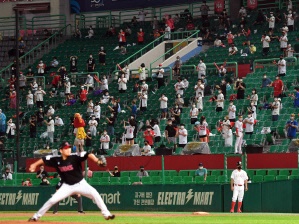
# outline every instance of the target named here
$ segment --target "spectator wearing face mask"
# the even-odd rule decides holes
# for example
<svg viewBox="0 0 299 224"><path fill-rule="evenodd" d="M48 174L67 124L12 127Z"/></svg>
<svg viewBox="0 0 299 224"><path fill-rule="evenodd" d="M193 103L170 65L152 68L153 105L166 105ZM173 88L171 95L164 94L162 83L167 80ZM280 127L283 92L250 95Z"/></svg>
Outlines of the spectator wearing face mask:
<svg viewBox="0 0 299 224"><path fill-rule="evenodd" d="M49 177L49 175L47 171L45 170L43 164L42 166L41 164L40 169L41 170L37 171L36 176L36 178L41 179L44 177Z"/></svg>
<svg viewBox="0 0 299 224"><path fill-rule="evenodd" d="M298 128L298 123L295 119L295 114L291 114L290 119L290 120L286 122L286 126L285 127L287 130L287 137L291 140L295 138L296 138L296 132Z"/></svg>
<svg viewBox="0 0 299 224"><path fill-rule="evenodd" d="M13 179L12 174L9 167L8 166L5 170L5 171L2 176L3 180L12 180Z"/></svg>
<svg viewBox="0 0 299 224"><path fill-rule="evenodd" d="M231 127L231 123L228 116L225 116L223 121L222 124L222 135L225 141L224 145L226 146L224 147L230 147L232 146L233 138Z"/></svg>
<svg viewBox="0 0 299 224"><path fill-rule="evenodd" d="M44 107L44 103L43 96L47 94L46 93L44 90L42 90L41 86L39 86L37 91L35 91L34 96L35 96L35 100L37 108Z"/></svg>
<svg viewBox="0 0 299 224"><path fill-rule="evenodd" d="M175 105L177 105L180 110L181 114L182 113L184 105L184 100L181 96L181 94L177 94L175 101Z"/></svg>
<svg viewBox="0 0 299 224"><path fill-rule="evenodd" d="M121 172L119 170L118 166L114 166L114 171L112 172L109 171L110 176L113 177L120 177L121 176Z"/></svg>
<svg viewBox="0 0 299 224"><path fill-rule="evenodd" d="M196 107L198 108L199 112L202 112L203 110L203 97L201 92L199 92L198 95L198 97L196 97L196 101L197 105L196 103L197 106Z"/></svg>
<svg viewBox="0 0 299 224"><path fill-rule="evenodd" d="M218 112L223 111L224 105L224 96L221 89L218 89L218 93L217 98L215 101L216 101L216 112Z"/></svg>
<svg viewBox="0 0 299 224"><path fill-rule="evenodd" d="M275 81L272 82L269 86L273 87L274 89L274 97L280 97L283 91L284 85L283 81L281 80L279 75L277 75Z"/></svg>
<svg viewBox="0 0 299 224"><path fill-rule="evenodd" d="M7 127L6 134L7 132L7 137L10 139L14 138L15 136L16 125L13 123L12 119L9 119L7 123Z"/></svg>
<svg viewBox="0 0 299 224"><path fill-rule="evenodd" d="M100 154L107 154L107 150L109 150L110 138L110 136L108 135L106 130L104 130L100 138L101 145Z"/></svg>
<svg viewBox="0 0 299 224"><path fill-rule="evenodd" d="M246 85L247 84L243 83L243 79L241 78L240 77L239 81L236 82L237 94L237 99L244 99L245 97L245 93Z"/></svg>
<svg viewBox="0 0 299 224"><path fill-rule="evenodd" d="M269 52L271 39L270 38L269 36L265 34L266 35L263 35L261 39L263 52L263 56L267 56Z"/></svg>
<svg viewBox="0 0 299 224"><path fill-rule="evenodd" d="M44 120L44 122L47 126L47 133L50 143L53 143L54 141L54 133L55 129L54 125L54 121L50 115L48 118L48 120Z"/></svg>
<svg viewBox="0 0 299 224"><path fill-rule="evenodd" d="M85 86L81 86L80 92L79 95L80 101L82 106L87 100L87 96L88 92L84 87Z"/></svg>
<svg viewBox="0 0 299 224"><path fill-rule="evenodd" d="M177 130L173 124L171 119L168 119L168 123L166 127L165 128L165 138L167 139L168 143L174 143L176 146L176 142Z"/></svg>
<svg viewBox="0 0 299 224"><path fill-rule="evenodd" d="M203 59L200 59L199 64L198 63L196 70L197 68L198 74L198 79L201 79L202 77L202 75L206 75L206 66L204 62L203 63Z"/></svg>
<svg viewBox="0 0 299 224"><path fill-rule="evenodd" d="M87 71L90 72L94 72L95 68L95 59L94 59L92 54L90 54L89 59L88 57L86 64L87 62Z"/></svg>
<svg viewBox="0 0 299 224"><path fill-rule="evenodd" d="M119 93L125 93L127 89L127 79L126 79L124 74L121 74L121 76L118 80L118 87Z"/></svg>
<svg viewBox="0 0 299 224"><path fill-rule="evenodd" d="M35 115L31 115L31 118L29 120L29 124L30 138L36 138L37 128L37 122L36 117Z"/></svg>
<svg viewBox="0 0 299 224"><path fill-rule="evenodd" d="M145 141L144 143L144 147L142 148L141 155L144 156L151 156L151 149L152 149L148 141Z"/></svg>
<svg viewBox="0 0 299 224"><path fill-rule="evenodd" d="M73 73L78 72L77 65L78 67L78 57L76 56L71 56L70 59L70 72Z"/></svg>
<svg viewBox="0 0 299 224"><path fill-rule="evenodd" d="M281 105L280 102L276 96L274 99L274 101L271 106L272 112L272 121L278 121L278 120L280 113L280 109Z"/></svg>
<svg viewBox="0 0 299 224"><path fill-rule="evenodd" d="M38 65L37 66L38 72L38 76L44 76L45 71L46 67L46 65L42 62L44 61L40 61Z"/></svg>
<svg viewBox="0 0 299 224"><path fill-rule="evenodd" d="M235 154L240 153L238 154L242 154L242 149L243 133L243 116L241 115L239 115L238 119L235 123L236 133L235 152Z"/></svg>
<svg viewBox="0 0 299 224"><path fill-rule="evenodd" d="M263 75L263 76L261 88L265 88L270 86L269 85L273 82L267 77L266 73L264 74Z"/></svg>
<svg viewBox="0 0 299 224"><path fill-rule="evenodd" d="M44 120L45 113L43 112L43 108L39 108L39 109L36 113L37 123L40 127L42 124L42 123Z"/></svg>
<svg viewBox="0 0 299 224"><path fill-rule="evenodd" d="M157 79L158 85L158 89L163 86L164 86L164 70L162 66L162 64L159 64Z"/></svg>
<svg viewBox="0 0 299 224"><path fill-rule="evenodd" d="M195 176L203 176L204 177L204 181L206 181L207 175L207 169L203 167L203 163L199 163L199 167L198 168L195 172Z"/></svg>
<svg viewBox="0 0 299 224"><path fill-rule="evenodd" d="M140 166L140 171L137 172L136 176L140 177L140 179L145 176L145 177L149 176L148 172L146 170L145 172L144 166Z"/></svg>
<svg viewBox="0 0 299 224"><path fill-rule="evenodd" d="M198 116L199 112L198 109L197 109L195 104L192 104L192 108L191 108L189 113L190 119L190 123L192 124L196 124L194 123L198 120Z"/></svg>
<svg viewBox="0 0 299 224"><path fill-rule="evenodd" d="M176 104L174 108L171 108L171 116L172 114L175 118L175 120L177 123L181 123L180 120L181 111L178 105Z"/></svg>
<svg viewBox="0 0 299 224"><path fill-rule="evenodd" d="M194 87L195 93L195 97L198 97L199 95L200 92L202 97L204 96L204 91L205 87L201 79L198 79L197 83Z"/></svg>
<svg viewBox="0 0 299 224"><path fill-rule="evenodd" d="M152 130L151 126L147 126L145 132L144 130L143 136L146 142L148 142L149 145L152 146L154 145L155 132Z"/></svg>
<svg viewBox="0 0 299 224"><path fill-rule="evenodd" d="M289 10L288 15L284 14L286 21L287 19L287 24L289 31L293 31L294 29L294 18L292 12L292 10Z"/></svg>
<svg viewBox="0 0 299 224"><path fill-rule="evenodd" d="M230 101L228 109L229 116L228 114L229 120L231 122L235 122L236 114L236 106L235 106L233 101Z"/></svg>
<svg viewBox="0 0 299 224"><path fill-rule="evenodd" d="M89 127L89 130L91 134L91 136L94 136L95 137L97 133L97 129L98 123L95 119L96 118L95 115L92 115L91 120L90 119L88 123Z"/></svg>
<svg viewBox="0 0 299 224"><path fill-rule="evenodd" d="M168 98L164 95L166 94L161 94L161 97L159 98L160 104L161 115L161 119L162 119L166 120L168 109L168 105L167 107Z"/></svg>
<svg viewBox="0 0 299 224"><path fill-rule="evenodd" d="M48 118L49 116L53 116L55 112L55 111L52 105L50 105L48 110L47 113Z"/></svg>
<svg viewBox="0 0 299 224"><path fill-rule="evenodd" d="M185 128L185 125L184 124L180 124L180 128L179 128L177 133L178 135L179 142L178 146L184 148L188 142L188 132Z"/></svg>
<svg viewBox="0 0 299 224"><path fill-rule="evenodd" d="M182 60L181 62L180 56L177 56L173 66L172 68L173 72L173 75L176 76L176 75L178 76L180 75L180 71L182 64Z"/></svg>
<svg viewBox="0 0 299 224"><path fill-rule="evenodd" d="M184 90L185 88L184 84L182 80L182 78L178 77L177 82L174 86L176 93L176 94L180 94L182 96L184 94Z"/></svg>
<svg viewBox="0 0 299 224"><path fill-rule="evenodd" d="M110 97L110 96L108 91L106 92L105 93L102 97L101 103L104 104L105 104L109 103Z"/></svg>
<svg viewBox="0 0 299 224"><path fill-rule="evenodd" d="M283 55L280 55L280 60L277 62L274 61L274 65L275 63L278 67L278 76L285 76L286 74L286 62L284 58L283 59Z"/></svg>
<svg viewBox="0 0 299 224"><path fill-rule="evenodd" d="M88 35L84 37L86 38L90 38L89 39L93 37L94 35L94 29L93 31L92 26L90 26L88 30Z"/></svg>
<svg viewBox="0 0 299 224"><path fill-rule="evenodd" d="M250 103L253 103L255 107L256 105L257 107L258 101L258 95L255 88L253 90L252 88L252 93L249 97L248 95L248 99L250 100Z"/></svg>
<svg viewBox="0 0 299 224"><path fill-rule="evenodd" d="M101 46L99 52L98 51L99 61L100 66L101 65L105 65L106 59L106 51L103 46Z"/></svg>
<svg viewBox="0 0 299 224"><path fill-rule="evenodd" d="M64 125L64 123L62 119L63 118L61 118L57 115L56 114L55 121L54 125L60 127Z"/></svg>
<svg viewBox="0 0 299 224"><path fill-rule="evenodd" d="M273 16L273 12L270 12L270 15L269 19L266 15L266 20L268 21L269 25L269 30L272 30L270 31L274 30L275 26L275 19L276 19L274 15Z"/></svg>
<svg viewBox="0 0 299 224"><path fill-rule="evenodd" d="M253 133L254 129L254 118L253 118L251 113L249 112L247 116L248 117L244 119L243 122L246 125L245 130L245 134L250 135L250 137Z"/></svg>
<svg viewBox="0 0 299 224"><path fill-rule="evenodd" d="M88 73L85 84L83 85L87 87L87 93L91 87L92 90L93 88L94 90L94 78L89 74Z"/></svg>

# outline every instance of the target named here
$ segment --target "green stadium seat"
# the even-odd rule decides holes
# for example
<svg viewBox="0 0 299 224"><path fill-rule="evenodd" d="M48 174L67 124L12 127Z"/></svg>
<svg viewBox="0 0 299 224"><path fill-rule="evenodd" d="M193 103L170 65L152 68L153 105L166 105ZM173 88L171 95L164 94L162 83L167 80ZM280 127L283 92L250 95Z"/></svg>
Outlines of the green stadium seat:
<svg viewBox="0 0 299 224"><path fill-rule="evenodd" d="M178 175L177 171L173 170L169 170L165 171L165 176L169 176L173 177Z"/></svg>
<svg viewBox="0 0 299 224"><path fill-rule="evenodd" d="M93 172L93 177L99 177L97 178L103 177L103 172Z"/></svg>
<svg viewBox="0 0 299 224"><path fill-rule="evenodd" d="M268 170L256 170L256 175L258 175L265 176L267 171Z"/></svg>
<svg viewBox="0 0 299 224"><path fill-rule="evenodd" d="M298 176L298 172L299 174L298 169L293 169L291 173L291 176Z"/></svg>
<svg viewBox="0 0 299 224"><path fill-rule="evenodd" d="M135 177L137 175L138 171L130 171L130 177Z"/></svg>
<svg viewBox="0 0 299 224"><path fill-rule="evenodd" d="M187 184L193 184L194 183L193 178L192 176L184 176L183 179L184 183Z"/></svg>
<svg viewBox="0 0 299 224"><path fill-rule="evenodd" d="M164 177L165 179L165 184L173 184L172 177L170 176L166 176ZM163 177L162 180L163 182Z"/></svg>
<svg viewBox="0 0 299 224"><path fill-rule="evenodd" d="M108 177L101 177L99 181L100 185L110 185L110 178Z"/></svg>
<svg viewBox="0 0 299 224"><path fill-rule="evenodd" d="M206 181L208 183L213 183L217 182L216 176L207 176Z"/></svg>
<svg viewBox="0 0 299 224"><path fill-rule="evenodd" d="M217 181L220 183L225 183L229 181L227 179L226 181L226 176L222 175L220 176L218 176Z"/></svg>
<svg viewBox="0 0 299 224"><path fill-rule="evenodd" d="M111 176L109 172L103 172L102 175L102 177L110 177Z"/></svg>
<svg viewBox="0 0 299 224"><path fill-rule="evenodd" d="M187 170L180 170L179 172L179 176L185 177L183 176L189 176L189 171Z"/></svg>
<svg viewBox="0 0 299 224"><path fill-rule="evenodd" d="M130 185L130 178L128 176L121 176L120 179L120 184L123 185ZM122 171L121 174L122 175Z"/></svg>
<svg viewBox="0 0 299 224"><path fill-rule="evenodd" d="M277 177L276 175L276 180L287 180L288 178L288 176L284 175L278 175Z"/></svg>
<svg viewBox="0 0 299 224"><path fill-rule="evenodd" d="M141 182L140 178L136 176L132 176L131 178L130 176L130 180L131 184L135 183L136 182Z"/></svg>
<svg viewBox="0 0 299 224"><path fill-rule="evenodd" d="M212 176L220 176L222 171L218 170L212 170L211 173Z"/></svg>
<svg viewBox="0 0 299 224"><path fill-rule="evenodd" d="M279 170L279 175L284 175L289 176L290 175L290 171L288 170Z"/></svg>
<svg viewBox="0 0 299 224"><path fill-rule="evenodd" d="M121 171L121 175L119 176L124 177L129 177L130 175L130 171Z"/></svg>
<svg viewBox="0 0 299 224"><path fill-rule="evenodd" d="M162 184L162 178L159 176L152 176L151 179L152 183L155 184Z"/></svg>
<svg viewBox="0 0 299 224"><path fill-rule="evenodd" d="M252 182L262 182L263 180L263 175L257 175L253 176L252 180L254 181Z"/></svg>
<svg viewBox="0 0 299 224"><path fill-rule="evenodd" d="M255 174L255 170L248 170L246 171L248 176L252 178Z"/></svg>
<svg viewBox="0 0 299 224"><path fill-rule="evenodd" d="M111 177L110 180L110 185L119 185L120 183L120 178L116 177Z"/></svg>
<svg viewBox="0 0 299 224"><path fill-rule="evenodd" d="M275 181L275 175L267 175L265 176L264 177L264 181Z"/></svg>
<svg viewBox="0 0 299 224"><path fill-rule="evenodd" d="M146 177L142 177L142 184L152 184L152 181L150 176Z"/></svg>
<svg viewBox="0 0 299 224"><path fill-rule="evenodd" d="M289 176L289 178L290 180L299 179L299 176L291 176L293 175Z"/></svg>
<svg viewBox="0 0 299 224"><path fill-rule="evenodd" d="M150 171L149 175L152 176L159 176L160 175L160 171L156 171L152 170L154 171Z"/></svg>
<svg viewBox="0 0 299 224"><path fill-rule="evenodd" d="M173 184L184 184L182 176L174 176L173 179Z"/></svg>
<svg viewBox="0 0 299 224"><path fill-rule="evenodd" d="M268 170L267 175L271 175L275 176L278 175L278 171L276 170Z"/></svg>

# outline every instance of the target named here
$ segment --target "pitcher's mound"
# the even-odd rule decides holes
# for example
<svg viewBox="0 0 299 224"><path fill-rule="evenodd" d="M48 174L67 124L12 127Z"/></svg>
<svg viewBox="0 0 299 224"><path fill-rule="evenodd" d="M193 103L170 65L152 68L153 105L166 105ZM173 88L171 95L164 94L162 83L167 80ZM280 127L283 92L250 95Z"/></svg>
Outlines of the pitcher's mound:
<svg viewBox="0 0 299 224"><path fill-rule="evenodd" d="M193 212L193 215L209 215L209 213L207 212L202 212L198 211L200 212Z"/></svg>

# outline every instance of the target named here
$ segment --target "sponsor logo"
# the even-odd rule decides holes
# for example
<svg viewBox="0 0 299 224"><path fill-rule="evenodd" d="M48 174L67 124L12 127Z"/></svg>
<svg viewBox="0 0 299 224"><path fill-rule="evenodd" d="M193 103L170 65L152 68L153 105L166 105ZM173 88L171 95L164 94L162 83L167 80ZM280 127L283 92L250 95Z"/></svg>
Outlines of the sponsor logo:
<svg viewBox="0 0 299 224"><path fill-rule="evenodd" d="M21 189L18 193L0 193L0 205L15 205L19 203L19 204L21 203L23 205L37 205L39 196L39 193L22 193Z"/></svg>
<svg viewBox="0 0 299 224"><path fill-rule="evenodd" d="M121 203L120 201L120 197L121 195L118 190L116 193L107 193L109 194L103 193L99 195L102 197L102 198L105 204L119 204Z"/></svg>
<svg viewBox="0 0 299 224"><path fill-rule="evenodd" d="M188 204L197 205L212 205L212 203L214 192L193 192L193 189L190 189L186 192L158 192L157 205L184 205Z"/></svg>

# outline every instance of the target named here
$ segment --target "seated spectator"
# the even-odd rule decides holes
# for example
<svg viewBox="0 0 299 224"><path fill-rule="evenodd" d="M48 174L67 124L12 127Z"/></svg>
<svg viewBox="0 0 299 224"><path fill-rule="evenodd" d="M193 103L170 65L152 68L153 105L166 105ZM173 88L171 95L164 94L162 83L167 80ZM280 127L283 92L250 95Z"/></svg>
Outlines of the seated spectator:
<svg viewBox="0 0 299 224"><path fill-rule="evenodd" d="M151 156L151 147L148 141L145 141L144 144L144 146L141 150L141 155L146 156Z"/></svg>
<svg viewBox="0 0 299 224"><path fill-rule="evenodd" d="M56 114L54 125L57 126L63 126L64 124L63 120L57 115Z"/></svg>
<svg viewBox="0 0 299 224"><path fill-rule="evenodd" d="M93 31L92 26L90 26L88 31L88 35L84 37L86 38L90 38L89 39L93 37L94 35L94 29Z"/></svg>
<svg viewBox="0 0 299 224"><path fill-rule="evenodd" d="M249 50L252 55L253 54L256 52L256 46L252 43L251 45L250 43Z"/></svg>
<svg viewBox="0 0 299 224"><path fill-rule="evenodd" d="M140 177L140 179L145 176L147 176L145 177L149 176L148 172L146 170L145 172L144 166L140 166L140 172L139 170L136 176Z"/></svg>
<svg viewBox="0 0 299 224"><path fill-rule="evenodd" d="M214 47L225 47L221 40L217 37L216 38L214 42Z"/></svg>
<svg viewBox="0 0 299 224"><path fill-rule="evenodd" d="M120 177L121 176L121 172L119 171L118 166L114 166L114 171L112 172L109 171L110 176L113 177Z"/></svg>
<svg viewBox="0 0 299 224"><path fill-rule="evenodd" d="M252 25L260 25L264 23L265 19L263 12L260 10L258 10L258 14L256 19Z"/></svg>
<svg viewBox="0 0 299 224"><path fill-rule="evenodd" d="M115 28L112 26L111 25L107 31L105 36L110 37L115 35L116 33Z"/></svg>
<svg viewBox="0 0 299 224"><path fill-rule="evenodd" d="M50 183L46 176L42 176L44 177L42 179L40 185L50 185Z"/></svg>
<svg viewBox="0 0 299 224"><path fill-rule="evenodd" d="M234 44L233 43L229 49L229 56L234 55L238 52L237 46L236 48Z"/></svg>
<svg viewBox="0 0 299 224"><path fill-rule="evenodd" d="M6 166L5 171L2 176L3 180L12 180L13 179L12 174L9 167L7 167Z"/></svg>
<svg viewBox="0 0 299 224"><path fill-rule="evenodd" d="M28 178L24 181L22 181L22 186L32 186L32 183L30 178Z"/></svg>
<svg viewBox="0 0 299 224"><path fill-rule="evenodd" d="M91 87L92 90L94 87L94 78L89 74L88 73L85 84L83 85L87 87L87 93Z"/></svg>
<svg viewBox="0 0 299 224"><path fill-rule="evenodd" d="M195 172L195 176L203 176L204 177L204 181L206 181L207 173L207 169L203 167L203 163L199 163L199 167L198 168Z"/></svg>
<svg viewBox="0 0 299 224"><path fill-rule="evenodd" d="M43 179L43 177L49 177L49 173L48 175L47 171L45 171L43 164L42 166L41 164L40 169L41 170L37 171L36 178Z"/></svg>
<svg viewBox="0 0 299 224"><path fill-rule="evenodd" d="M57 57L53 57L53 59L50 63L50 65L45 69L48 71L53 68L57 68L59 64L59 60L58 62Z"/></svg>
<svg viewBox="0 0 299 224"><path fill-rule="evenodd" d="M74 34L74 37L78 38L82 38L82 35L80 29L77 28Z"/></svg>

